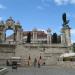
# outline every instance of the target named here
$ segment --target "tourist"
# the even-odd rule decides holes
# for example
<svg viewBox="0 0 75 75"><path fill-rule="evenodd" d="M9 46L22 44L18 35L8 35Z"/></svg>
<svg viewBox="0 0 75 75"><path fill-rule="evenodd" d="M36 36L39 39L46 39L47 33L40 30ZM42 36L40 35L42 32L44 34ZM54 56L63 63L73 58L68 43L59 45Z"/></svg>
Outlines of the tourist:
<svg viewBox="0 0 75 75"><path fill-rule="evenodd" d="M7 59L6 64L8 67L9 65L9 61Z"/></svg>
<svg viewBox="0 0 75 75"><path fill-rule="evenodd" d="M31 64L31 58L29 54L28 61L28 66L32 65Z"/></svg>
<svg viewBox="0 0 75 75"><path fill-rule="evenodd" d="M42 55L41 57L40 55L39 60L40 65L42 65Z"/></svg>
<svg viewBox="0 0 75 75"><path fill-rule="evenodd" d="M36 67L37 59L35 57L34 62L34 67Z"/></svg>
<svg viewBox="0 0 75 75"><path fill-rule="evenodd" d="M17 70L17 61L13 61L12 64L12 72L14 68L15 69Z"/></svg>
<svg viewBox="0 0 75 75"><path fill-rule="evenodd" d="M40 62L38 60L38 68L40 68Z"/></svg>
<svg viewBox="0 0 75 75"><path fill-rule="evenodd" d="M30 66L29 61L28 59L28 66Z"/></svg>

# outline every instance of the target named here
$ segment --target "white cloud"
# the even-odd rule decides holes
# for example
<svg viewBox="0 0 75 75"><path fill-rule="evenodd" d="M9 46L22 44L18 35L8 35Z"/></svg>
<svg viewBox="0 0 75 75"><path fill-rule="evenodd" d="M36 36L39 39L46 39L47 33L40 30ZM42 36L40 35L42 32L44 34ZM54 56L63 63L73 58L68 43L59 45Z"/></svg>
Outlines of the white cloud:
<svg viewBox="0 0 75 75"><path fill-rule="evenodd" d="M41 10L45 9L45 8L50 6L50 2L53 0L41 0L41 5L38 5L37 8Z"/></svg>
<svg viewBox="0 0 75 75"><path fill-rule="evenodd" d="M54 2L58 5L62 5L62 2L59 0L54 0Z"/></svg>
<svg viewBox="0 0 75 75"><path fill-rule="evenodd" d="M0 9L6 9L6 7L4 5L0 4Z"/></svg>
<svg viewBox="0 0 75 75"><path fill-rule="evenodd" d="M63 5L64 3L64 5L69 3L69 0L54 0L54 2L58 5Z"/></svg>
<svg viewBox="0 0 75 75"><path fill-rule="evenodd" d="M75 0L54 0L54 2L58 5L64 5L71 4L75 4Z"/></svg>
<svg viewBox="0 0 75 75"><path fill-rule="evenodd" d="M75 0L70 0L71 5L72 4L75 4Z"/></svg>
<svg viewBox="0 0 75 75"><path fill-rule="evenodd" d="M41 0L41 1L43 5L44 6L45 6L49 7L51 2L53 2L57 5L64 5L71 4L75 4L75 0Z"/></svg>

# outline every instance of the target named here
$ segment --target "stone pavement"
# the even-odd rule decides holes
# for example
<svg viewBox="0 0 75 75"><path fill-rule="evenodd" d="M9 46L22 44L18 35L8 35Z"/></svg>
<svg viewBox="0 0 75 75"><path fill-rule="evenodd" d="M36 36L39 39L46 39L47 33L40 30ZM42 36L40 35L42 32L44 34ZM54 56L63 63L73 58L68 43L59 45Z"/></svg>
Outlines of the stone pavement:
<svg viewBox="0 0 75 75"><path fill-rule="evenodd" d="M45 67L37 68L39 67L36 68L32 67L28 68L24 68L22 67L21 69L21 67L16 70L18 71L14 70L13 69L13 73L11 67L8 67L8 71L9 70L5 75L75 75L75 69L71 68L67 68L55 67Z"/></svg>

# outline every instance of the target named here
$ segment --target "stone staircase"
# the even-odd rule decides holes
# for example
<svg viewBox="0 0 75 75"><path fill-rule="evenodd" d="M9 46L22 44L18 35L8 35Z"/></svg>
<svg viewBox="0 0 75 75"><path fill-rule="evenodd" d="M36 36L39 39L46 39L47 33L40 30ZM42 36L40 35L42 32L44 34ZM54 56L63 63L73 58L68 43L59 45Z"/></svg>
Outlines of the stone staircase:
<svg viewBox="0 0 75 75"><path fill-rule="evenodd" d="M47 65L57 64L56 63L57 60L58 62L59 57L61 54L66 52L67 50L68 52L68 48L63 46L64 45L59 44L61 45L57 45L53 44L55 45L51 45L47 44L49 45L45 44L18 44L16 45L12 45L8 46L10 45L5 45L3 48L3 45L0 49L0 53L1 51L0 56L1 54L2 58L5 58L5 56L7 60L7 58L11 58L13 56L17 57L21 57L23 60L28 59L29 55L31 58L32 63L36 57L37 59L38 60L40 56L42 57L43 61L45 61Z"/></svg>

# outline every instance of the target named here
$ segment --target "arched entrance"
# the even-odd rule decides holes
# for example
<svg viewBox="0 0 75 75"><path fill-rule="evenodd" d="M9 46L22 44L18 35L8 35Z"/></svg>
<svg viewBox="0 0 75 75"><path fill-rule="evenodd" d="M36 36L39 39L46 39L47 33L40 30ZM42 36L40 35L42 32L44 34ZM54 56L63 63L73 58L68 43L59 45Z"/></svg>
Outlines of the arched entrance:
<svg viewBox="0 0 75 75"><path fill-rule="evenodd" d="M15 37L14 36L14 30L12 29L7 29L5 32L5 38L6 42L13 42Z"/></svg>
<svg viewBox="0 0 75 75"><path fill-rule="evenodd" d="M7 30L12 30L13 32L12 36L11 34L12 37L8 37L11 39L12 38L12 41L17 42L19 42L22 38L22 28L19 22L15 22L12 18L13 17L9 17L5 22L3 21L0 22L0 39L2 42L6 42L7 38L8 40L7 33L6 35ZM10 33L9 31L8 34Z"/></svg>

